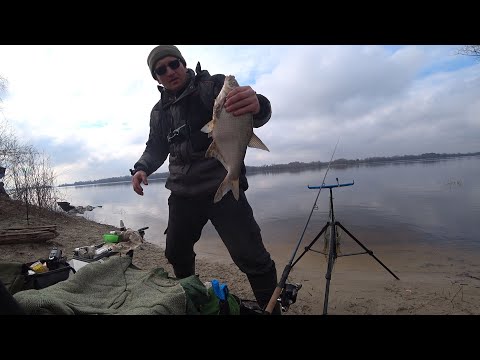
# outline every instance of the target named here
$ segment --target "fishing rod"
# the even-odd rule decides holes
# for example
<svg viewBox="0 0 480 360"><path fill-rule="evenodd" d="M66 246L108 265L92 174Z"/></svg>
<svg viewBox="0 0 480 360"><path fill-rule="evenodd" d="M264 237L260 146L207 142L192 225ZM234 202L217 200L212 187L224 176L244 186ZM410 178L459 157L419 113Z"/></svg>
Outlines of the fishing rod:
<svg viewBox="0 0 480 360"><path fill-rule="evenodd" d="M325 183L325 180L335 153L339 142L339 139L338 139L333 152L324 176L322 182L322 186L320 186L314 203L303 231L299 240L290 259L283 272L279 282L273 293L271 298L264 311L269 314L271 314L283 289L285 286L286 281L293 266L293 262L304 236L314 210L315 210L316 206L322 187Z"/></svg>

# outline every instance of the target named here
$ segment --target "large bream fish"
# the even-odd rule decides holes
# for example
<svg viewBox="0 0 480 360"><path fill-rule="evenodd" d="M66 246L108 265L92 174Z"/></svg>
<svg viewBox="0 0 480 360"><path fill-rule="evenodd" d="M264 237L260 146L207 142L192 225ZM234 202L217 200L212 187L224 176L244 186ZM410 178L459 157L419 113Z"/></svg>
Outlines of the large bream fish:
<svg viewBox="0 0 480 360"><path fill-rule="evenodd" d="M207 133L214 139L206 152L206 157L213 157L219 160L227 170L227 174L217 191L214 198L214 203L220 201L227 192L231 189L236 200L239 200L239 177L246 152L247 146L269 151L269 150L257 136L253 133L253 115L250 113L238 116L235 116L231 113L226 112L224 105L228 93L239 85L234 76L230 75L225 78L224 84L214 103L212 120L202 128L203 132Z"/></svg>

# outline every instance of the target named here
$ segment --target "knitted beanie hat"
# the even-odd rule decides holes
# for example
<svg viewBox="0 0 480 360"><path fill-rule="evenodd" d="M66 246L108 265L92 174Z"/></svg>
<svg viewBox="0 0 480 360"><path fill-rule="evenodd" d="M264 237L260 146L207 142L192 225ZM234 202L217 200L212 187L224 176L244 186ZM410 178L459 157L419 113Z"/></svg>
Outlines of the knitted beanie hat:
<svg viewBox="0 0 480 360"><path fill-rule="evenodd" d="M147 59L147 63L151 73L154 79L157 80L156 76L154 72L154 67L157 61L167 56L172 56L178 58L183 64L186 68L186 62L181 53L177 47L173 45L159 45L152 50L149 55Z"/></svg>

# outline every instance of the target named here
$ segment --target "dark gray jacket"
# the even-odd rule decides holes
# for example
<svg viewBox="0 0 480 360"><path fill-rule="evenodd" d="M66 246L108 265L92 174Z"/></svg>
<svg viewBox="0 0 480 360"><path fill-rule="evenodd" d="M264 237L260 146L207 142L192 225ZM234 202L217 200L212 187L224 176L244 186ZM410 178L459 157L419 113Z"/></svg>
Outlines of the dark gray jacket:
<svg viewBox="0 0 480 360"><path fill-rule="evenodd" d="M182 196L208 195L214 193L228 172L216 158L205 158L205 153L212 140L206 133L201 132L201 128L212 119L213 104L224 83L225 75L219 74L211 76L206 70L202 70L198 62L195 75L192 69L188 69L189 80L184 90L176 97L160 86L161 99L152 109L150 119L150 132L144 153L134 165L135 170L143 170L149 175L156 171L164 162L169 154L169 176L165 186L175 194ZM271 118L271 108L269 100L264 95L257 94L261 108L259 113L253 117L253 126L256 128L264 125ZM249 187L245 174L245 165L243 165L240 180L240 186L244 191ZM176 129L180 129L177 136L170 143L167 138Z"/></svg>

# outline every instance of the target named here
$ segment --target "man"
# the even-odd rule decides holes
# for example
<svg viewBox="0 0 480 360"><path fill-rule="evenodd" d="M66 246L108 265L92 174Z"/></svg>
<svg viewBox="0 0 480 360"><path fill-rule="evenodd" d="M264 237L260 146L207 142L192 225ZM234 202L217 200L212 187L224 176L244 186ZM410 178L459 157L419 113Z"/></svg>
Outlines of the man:
<svg viewBox="0 0 480 360"><path fill-rule="evenodd" d="M0 196L6 197L10 197L9 196L4 187L4 183L1 181L0 182Z"/></svg>
<svg viewBox="0 0 480 360"><path fill-rule="evenodd" d="M132 171L132 183L135 193L144 196L141 184L148 185L147 177L158 169L169 155L169 175L165 187L171 191L169 199L169 218L166 233L166 257L173 267L176 278L184 278L195 274L195 258L194 245L199 239L204 226L209 219L216 229L235 263L247 276L259 306L265 309L277 284L277 276L275 264L263 244L260 230L244 192L248 187L243 163L240 181L240 199L236 200L230 190L216 205L213 200L215 193L226 174L224 166L216 158L206 158L205 153L212 140L200 129L212 119L214 101L223 86L225 74L211 75L197 64L196 73L187 67L187 63L178 48L172 45L159 45L150 52L147 62L151 75L159 84L161 98L151 111L149 136L145 150ZM252 112L254 127L261 127L271 118L271 107L268 99L254 91L250 86L241 86L230 92L225 103L226 111L231 112L236 116ZM278 303L273 313L281 314Z"/></svg>

